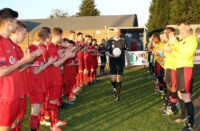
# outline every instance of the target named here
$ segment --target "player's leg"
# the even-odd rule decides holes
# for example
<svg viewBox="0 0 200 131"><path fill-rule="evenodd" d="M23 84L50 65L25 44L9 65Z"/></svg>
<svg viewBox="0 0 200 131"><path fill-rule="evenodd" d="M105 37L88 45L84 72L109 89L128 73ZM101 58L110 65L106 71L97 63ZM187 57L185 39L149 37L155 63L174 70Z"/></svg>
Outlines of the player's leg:
<svg viewBox="0 0 200 131"><path fill-rule="evenodd" d="M121 94L122 80L122 76L124 71L124 67L123 63L119 63L117 66L117 75L116 80L117 84L116 82L117 88L117 101L120 101L121 99Z"/></svg>
<svg viewBox="0 0 200 131"><path fill-rule="evenodd" d="M27 101L27 97L26 96L22 98L21 97L20 102L18 114L16 121L16 124L15 131L21 131L22 127L22 124L26 110Z"/></svg>
<svg viewBox="0 0 200 131"><path fill-rule="evenodd" d="M171 98L170 96L171 106L172 112L176 113L177 111L177 106L176 108L177 100L178 96L176 88L176 71L172 69L170 70L171 78L171 82L170 86L171 84L170 90L172 93Z"/></svg>
<svg viewBox="0 0 200 131"><path fill-rule="evenodd" d="M30 121L30 125L31 131L37 131L39 123L38 121L39 119L40 110L42 105L38 103L33 103L35 104L31 104L31 112Z"/></svg>
<svg viewBox="0 0 200 131"><path fill-rule="evenodd" d="M11 102L1 102L0 105L0 131L10 131L12 123L16 120L18 112L19 106L20 101L19 100L15 100Z"/></svg>
<svg viewBox="0 0 200 131"><path fill-rule="evenodd" d="M115 63L111 63L110 61L110 71L111 83L113 87L113 92L116 96L117 88L117 73L116 64Z"/></svg>
<svg viewBox="0 0 200 131"><path fill-rule="evenodd" d="M163 114L166 115L170 115L175 113L176 109L176 101L177 95L174 81L171 79L174 79L175 75L173 78L172 70L170 69L166 69L165 72L165 82L167 87L167 91L166 95L167 93L165 100L163 111L164 111ZM169 107L171 108L166 108Z"/></svg>
<svg viewBox="0 0 200 131"><path fill-rule="evenodd" d="M88 85L89 81L88 75L89 71L89 68L87 67L84 69L83 76L86 87Z"/></svg>
<svg viewBox="0 0 200 131"><path fill-rule="evenodd" d="M181 71L182 71L181 77L182 79L181 92L181 96L185 104L186 109L187 113L187 116L188 122L184 128L183 129L184 131L189 129L193 130L192 129L194 126L194 107L193 103L191 99L192 77L192 68L183 67Z"/></svg>
<svg viewBox="0 0 200 131"><path fill-rule="evenodd" d="M49 103L49 108L50 122L51 126L50 124L50 130L52 131L56 131L61 129L57 126L62 126L66 125L66 122L60 121L58 118L58 110L57 103L59 99L54 99L56 100L50 100Z"/></svg>
<svg viewBox="0 0 200 131"><path fill-rule="evenodd" d="M31 131L37 131L39 127L40 115L41 108L42 106L43 101L44 103L45 97L45 93L43 93L35 91L36 92L29 93L29 95L31 106L31 111L29 124L30 124Z"/></svg>

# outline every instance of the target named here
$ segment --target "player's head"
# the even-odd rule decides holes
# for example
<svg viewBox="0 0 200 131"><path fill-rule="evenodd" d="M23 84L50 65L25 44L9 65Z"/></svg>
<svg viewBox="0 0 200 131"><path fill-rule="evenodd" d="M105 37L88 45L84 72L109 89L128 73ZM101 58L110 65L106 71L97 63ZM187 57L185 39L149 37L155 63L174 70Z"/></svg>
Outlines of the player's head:
<svg viewBox="0 0 200 131"><path fill-rule="evenodd" d="M0 28L4 28L2 29L8 33L9 36L10 34L11 33L15 32L15 31L17 27L17 22L16 18L18 17L18 12L15 11L9 8L4 8L0 10Z"/></svg>
<svg viewBox="0 0 200 131"><path fill-rule="evenodd" d="M84 41L83 40L83 33L79 32L78 34L77 32L77 40L80 42Z"/></svg>
<svg viewBox="0 0 200 131"><path fill-rule="evenodd" d="M86 35L85 38L85 42L89 44L93 43L92 42L92 36L90 35Z"/></svg>
<svg viewBox="0 0 200 131"><path fill-rule="evenodd" d="M50 29L47 27L43 27L39 29L35 32L34 39L34 41L37 42L44 43L49 42L50 36Z"/></svg>
<svg viewBox="0 0 200 131"><path fill-rule="evenodd" d="M101 42L104 43L105 41L105 39L102 39Z"/></svg>
<svg viewBox="0 0 200 131"><path fill-rule="evenodd" d="M97 39L92 39L92 45L94 46L98 46L97 43Z"/></svg>
<svg viewBox="0 0 200 131"><path fill-rule="evenodd" d="M75 44L75 42L71 40L69 40L69 42L70 46L74 46Z"/></svg>
<svg viewBox="0 0 200 131"><path fill-rule="evenodd" d="M47 37L46 41L49 42L52 40L51 32L51 29L48 27L44 27L40 28L45 31L44 32L48 33L48 39Z"/></svg>
<svg viewBox="0 0 200 131"><path fill-rule="evenodd" d="M63 38L62 41L62 45L63 47L67 47L69 43L69 39L65 38Z"/></svg>
<svg viewBox="0 0 200 131"><path fill-rule="evenodd" d="M183 20L177 23L177 24L180 35L180 36L184 36L186 34L192 33L190 31L191 27L190 29L190 25L189 21L185 20Z"/></svg>
<svg viewBox="0 0 200 131"><path fill-rule="evenodd" d="M118 28L114 28L113 32L114 30L114 37L119 38L121 35L121 30Z"/></svg>
<svg viewBox="0 0 200 131"><path fill-rule="evenodd" d="M15 42L19 44L19 43L23 42L24 38L25 39L27 32L27 27L23 22L19 21L17 21L17 27L15 32L11 34L11 38L15 40Z"/></svg>
<svg viewBox="0 0 200 131"><path fill-rule="evenodd" d="M156 44L160 43L161 39L160 40L160 35L157 33L153 34L153 36L152 41Z"/></svg>
<svg viewBox="0 0 200 131"><path fill-rule="evenodd" d="M164 37L165 35L166 39L169 39L169 34L174 34L175 36L175 29L172 27L166 27L164 31Z"/></svg>
<svg viewBox="0 0 200 131"><path fill-rule="evenodd" d="M76 32L72 30L70 32L69 39L75 41L76 36Z"/></svg>
<svg viewBox="0 0 200 131"><path fill-rule="evenodd" d="M62 42L63 32L63 30L61 28L57 27L56 27L52 29L52 39L54 40L55 44L58 44Z"/></svg>

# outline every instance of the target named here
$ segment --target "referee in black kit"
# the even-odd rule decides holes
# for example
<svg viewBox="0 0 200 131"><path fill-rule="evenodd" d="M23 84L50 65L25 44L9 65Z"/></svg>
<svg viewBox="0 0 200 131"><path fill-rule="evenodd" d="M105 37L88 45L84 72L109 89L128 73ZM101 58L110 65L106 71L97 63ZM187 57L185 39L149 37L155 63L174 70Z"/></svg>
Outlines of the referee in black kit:
<svg viewBox="0 0 200 131"><path fill-rule="evenodd" d="M122 38L121 37L121 32L119 28L115 28L114 31L114 37L110 38L107 42L106 49L106 54L109 58L109 63L111 79L111 83L113 86L113 93L115 94L117 102L118 101L122 100L121 99L120 95L121 87L122 84L121 81L124 70L125 64L125 54L127 58L127 61L128 65L130 64L129 55L128 56L127 46L124 39ZM116 47L117 48L121 49L121 55L117 57L113 55L113 51Z"/></svg>

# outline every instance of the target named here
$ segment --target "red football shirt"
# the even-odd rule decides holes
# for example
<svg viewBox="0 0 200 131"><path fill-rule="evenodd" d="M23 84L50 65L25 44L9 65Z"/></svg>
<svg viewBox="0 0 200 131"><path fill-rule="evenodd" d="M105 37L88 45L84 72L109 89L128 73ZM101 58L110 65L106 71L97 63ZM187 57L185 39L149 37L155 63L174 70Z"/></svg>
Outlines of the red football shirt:
<svg viewBox="0 0 200 131"><path fill-rule="evenodd" d="M23 83L23 79L21 74L20 73L18 69L5 76L1 77L0 78L0 102L4 102L11 101L18 99L19 97L24 95ZM0 68L3 67L10 66L16 64L18 61L18 57L16 52L15 47L10 39L0 36Z"/></svg>
<svg viewBox="0 0 200 131"><path fill-rule="evenodd" d="M27 70L23 70L25 71L21 72L23 79L24 89L24 93L26 94L24 94L25 96L28 92L28 79ZM16 53L17 51L17 56L18 60L21 60L24 56L24 54L20 46L15 43L13 43L15 47Z"/></svg>
<svg viewBox="0 0 200 131"><path fill-rule="evenodd" d="M92 59L93 55L92 56L92 52L87 52L89 53L85 52L84 53L84 59ZM89 45L87 45L87 47L88 51L94 50L93 49L93 47Z"/></svg>
<svg viewBox="0 0 200 131"><path fill-rule="evenodd" d="M84 52L80 50L79 50L76 55L78 59L79 67L78 65L79 69L79 70L83 70L84 68ZM76 45L80 44L80 42L77 42ZM83 49L85 45L82 45L82 47Z"/></svg>
<svg viewBox="0 0 200 131"><path fill-rule="evenodd" d="M33 44L32 44L28 47L28 51L31 52L32 52L40 48L42 51L42 55L36 58L32 65L32 67L27 70L29 78L29 91L30 93L36 91L36 92L40 92L45 93L47 90L47 80L46 76L47 78L46 70L44 70L38 74L34 74L32 70L33 70L34 67L38 67L39 66L43 63L47 62L48 58L47 50L45 45L43 44L39 46L37 46Z"/></svg>
<svg viewBox="0 0 200 131"><path fill-rule="evenodd" d="M53 64L51 65L47 68L48 72L48 80L52 81L50 83L52 84L49 86L61 86L62 84L62 75L61 70L59 66L57 67L56 68ZM51 57L57 59L59 58L57 46L56 48L56 45L51 42L49 42L47 46L48 57Z"/></svg>

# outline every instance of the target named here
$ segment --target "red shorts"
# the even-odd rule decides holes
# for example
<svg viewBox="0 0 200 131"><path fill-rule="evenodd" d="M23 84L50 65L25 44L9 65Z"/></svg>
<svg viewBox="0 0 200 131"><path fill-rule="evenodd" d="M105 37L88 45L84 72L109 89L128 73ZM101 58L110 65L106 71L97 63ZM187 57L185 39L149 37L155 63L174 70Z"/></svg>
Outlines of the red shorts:
<svg viewBox="0 0 200 131"><path fill-rule="evenodd" d="M59 99L61 95L61 89L62 91L61 87L63 86L59 85L61 86L54 86L50 87L48 92L49 100L54 100Z"/></svg>
<svg viewBox="0 0 200 131"><path fill-rule="evenodd" d="M166 73L165 71L166 75L165 73L166 81L165 80L166 84L172 88L176 88L176 70L170 69L166 69Z"/></svg>
<svg viewBox="0 0 200 131"><path fill-rule="evenodd" d="M20 101L20 99L15 100L10 102L1 102L0 105L0 126L3 126L10 127L11 125L15 120L17 118L18 112Z"/></svg>
<svg viewBox="0 0 200 131"><path fill-rule="evenodd" d="M84 63L84 67L87 71L88 70L92 69L92 60L88 59L85 59Z"/></svg>
<svg viewBox="0 0 200 131"><path fill-rule="evenodd" d="M172 87L176 88L176 70L171 69L171 75L172 79L171 77L172 83Z"/></svg>
<svg viewBox="0 0 200 131"><path fill-rule="evenodd" d="M155 73L157 76L160 75L161 71L161 67L159 63L156 61L155 64L155 70L156 68Z"/></svg>
<svg viewBox="0 0 200 131"><path fill-rule="evenodd" d="M191 93L192 89L192 77L193 71L192 67L185 67L181 68L177 68L176 71L176 81L177 79L176 86L178 91L181 91L181 93Z"/></svg>
<svg viewBox="0 0 200 131"><path fill-rule="evenodd" d="M18 114L17 118L19 119L23 119L26 111L27 100L27 96L23 97L25 98L20 98L20 101Z"/></svg>
<svg viewBox="0 0 200 131"><path fill-rule="evenodd" d="M43 104L44 100L45 100L46 94L45 93L34 91L36 92L29 93L30 103L33 104Z"/></svg>
<svg viewBox="0 0 200 131"><path fill-rule="evenodd" d="M84 64L80 64L78 67L78 69L79 71L83 71L85 67L84 68Z"/></svg>

